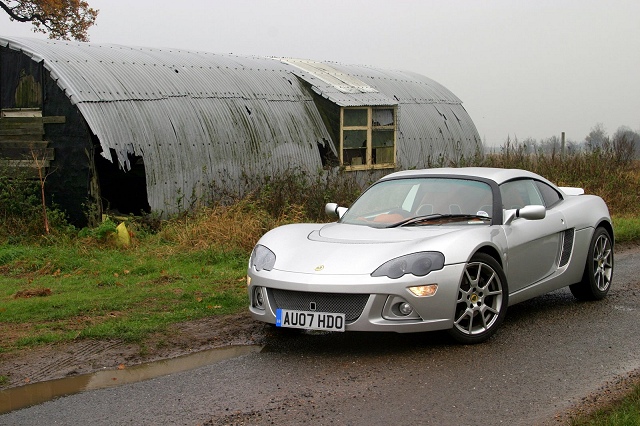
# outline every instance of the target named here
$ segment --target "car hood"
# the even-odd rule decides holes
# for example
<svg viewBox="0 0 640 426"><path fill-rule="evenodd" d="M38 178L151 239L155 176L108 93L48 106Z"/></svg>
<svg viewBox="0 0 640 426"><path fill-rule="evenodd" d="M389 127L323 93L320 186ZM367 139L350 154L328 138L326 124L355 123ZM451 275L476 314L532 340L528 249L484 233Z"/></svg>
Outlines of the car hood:
<svg viewBox="0 0 640 426"><path fill-rule="evenodd" d="M374 244L397 243L422 239L430 238L454 232L459 229L453 228L431 227L407 227L385 228L376 228L359 225L349 225L336 223L332 223L323 226L319 229L310 233L308 237L310 240L329 243L354 244Z"/></svg>
<svg viewBox="0 0 640 426"><path fill-rule="evenodd" d="M364 226L334 223L330 224L305 224L289 225L274 229L264 236L258 243L271 249L277 255L274 269L289 272L317 274L370 274L383 263L396 257L421 251L439 251L445 253L445 261L449 263L446 257L446 248L462 238L468 239L462 235L479 228L474 226L456 226L410 227L383 229Z"/></svg>

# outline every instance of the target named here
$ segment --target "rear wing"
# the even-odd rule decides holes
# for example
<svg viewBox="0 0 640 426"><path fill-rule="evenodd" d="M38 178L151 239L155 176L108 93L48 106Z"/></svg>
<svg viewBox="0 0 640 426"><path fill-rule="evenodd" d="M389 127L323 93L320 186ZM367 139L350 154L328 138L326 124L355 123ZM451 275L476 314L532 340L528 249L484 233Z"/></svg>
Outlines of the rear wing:
<svg viewBox="0 0 640 426"><path fill-rule="evenodd" d="M559 189L565 194L569 196L575 196L582 195L585 193L584 189L575 187L560 187Z"/></svg>

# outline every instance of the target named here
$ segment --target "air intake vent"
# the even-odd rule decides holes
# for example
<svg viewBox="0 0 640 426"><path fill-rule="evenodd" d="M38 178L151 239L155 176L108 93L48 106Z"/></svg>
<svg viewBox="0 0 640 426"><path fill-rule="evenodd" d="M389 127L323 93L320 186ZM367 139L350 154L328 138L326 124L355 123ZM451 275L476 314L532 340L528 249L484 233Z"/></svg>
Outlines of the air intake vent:
<svg viewBox="0 0 640 426"><path fill-rule="evenodd" d="M566 265L571 257L574 238L574 229L572 228L565 231L563 237L563 243L562 250L559 263L559 267L562 267Z"/></svg>

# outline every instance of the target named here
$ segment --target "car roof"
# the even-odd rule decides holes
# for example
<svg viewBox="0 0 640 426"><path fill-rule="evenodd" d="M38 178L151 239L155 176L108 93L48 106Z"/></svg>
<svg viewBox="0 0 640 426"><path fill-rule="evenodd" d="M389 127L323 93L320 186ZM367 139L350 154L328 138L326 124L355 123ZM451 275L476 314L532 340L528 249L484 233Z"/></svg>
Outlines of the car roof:
<svg viewBox="0 0 640 426"><path fill-rule="evenodd" d="M482 167L462 167L460 168L437 168L418 170L409 170L392 173L382 178L384 180L389 179L415 177L444 176L442 175L453 176L460 176L477 177L494 181L499 185L507 181L520 178L530 178L540 180L555 186L546 179L534 173L525 170L517 169L509 169Z"/></svg>

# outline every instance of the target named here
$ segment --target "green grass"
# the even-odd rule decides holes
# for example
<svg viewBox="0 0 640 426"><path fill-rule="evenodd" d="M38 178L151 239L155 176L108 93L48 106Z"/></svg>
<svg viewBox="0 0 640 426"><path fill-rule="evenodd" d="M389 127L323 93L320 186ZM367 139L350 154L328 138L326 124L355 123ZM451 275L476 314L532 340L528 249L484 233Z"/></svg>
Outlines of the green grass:
<svg viewBox="0 0 640 426"><path fill-rule="evenodd" d="M163 249L154 240L138 247L125 249L98 245L87 248L80 240L75 243L58 246L21 245L0 245L0 334L7 337L0 340L0 351L78 338L119 338L136 341L173 323L205 317L211 315L235 313L246 306L245 278L247 253L239 251L218 251L210 249L188 253Z"/></svg>
<svg viewBox="0 0 640 426"><path fill-rule="evenodd" d="M640 217L618 217L614 216L612 217L616 242L621 242L640 241Z"/></svg>
<svg viewBox="0 0 640 426"><path fill-rule="evenodd" d="M632 391L621 400L586 416L572 419L571 426L635 426L640 425L640 384L637 384Z"/></svg>
<svg viewBox="0 0 640 426"><path fill-rule="evenodd" d="M82 338L106 339L115 338L137 341L174 323L201 318L211 315L235 313L246 308L245 276L248 251L238 249L220 249L193 238L178 240L170 235L183 236L188 228L190 235L204 235L211 223L220 224L217 219L201 215L198 220L174 220L158 235L142 236L131 248L118 248L106 241L83 238L68 239L56 244L25 243L0 245L0 334L4 337L0 342L0 352L43 344ZM617 243L640 240L640 217L613 217Z"/></svg>

